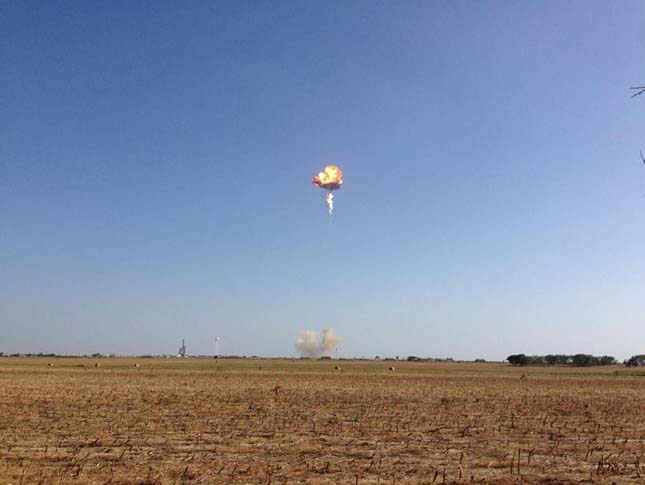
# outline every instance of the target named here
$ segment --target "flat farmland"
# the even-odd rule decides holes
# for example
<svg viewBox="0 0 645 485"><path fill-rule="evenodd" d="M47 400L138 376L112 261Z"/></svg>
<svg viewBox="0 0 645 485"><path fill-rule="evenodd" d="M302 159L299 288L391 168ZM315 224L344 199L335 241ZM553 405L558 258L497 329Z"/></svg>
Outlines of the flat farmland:
<svg viewBox="0 0 645 485"><path fill-rule="evenodd" d="M150 484L194 483L265 484L303 483L320 484L513 483L645 483L645 372L616 366L587 369L533 367L515 368L502 364L223 359L137 359L0 358L0 484L75 483Z"/></svg>

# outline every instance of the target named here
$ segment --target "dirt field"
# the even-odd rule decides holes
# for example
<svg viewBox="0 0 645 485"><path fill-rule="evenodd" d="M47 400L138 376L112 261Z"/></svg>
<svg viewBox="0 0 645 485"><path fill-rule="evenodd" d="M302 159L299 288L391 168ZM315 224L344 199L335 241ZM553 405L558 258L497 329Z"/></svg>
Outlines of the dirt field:
<svg viewBox="0 0 645 485"><path fill-rule="evenodd" d="M464 364L340 361L147 359L32 359L0 357L0 484L73 483L113 483L348 484L600 482L645 483L645 378L645 373L619 367L590 369L514 368L499 364Z"/></svg>

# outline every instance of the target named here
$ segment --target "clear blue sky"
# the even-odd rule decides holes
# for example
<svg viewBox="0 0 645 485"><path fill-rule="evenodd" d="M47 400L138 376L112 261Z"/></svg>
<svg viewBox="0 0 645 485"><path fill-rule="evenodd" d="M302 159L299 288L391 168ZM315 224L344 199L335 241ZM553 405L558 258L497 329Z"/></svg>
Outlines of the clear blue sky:
<svg viewBox="0 0 645 485"><path fill-rule="evenodd" d="M2 2L0 17L0 352L173 353L184 336L190 353L213 353L212 336L222 335L224 353L295 356L294 341L301 330L333 327L343 339L339 356L409 355L501 359L512 353L608 353L621 359L645 351L645 171L638 154L645 145L645 97L629 99L629 86L645 83L645 4L633 2L424 2L240 2ZM336 211L331 219L325 210L323 192L311 186L311 176L328 163L339 163L345 171L345 186L336 196Z"/></svg>

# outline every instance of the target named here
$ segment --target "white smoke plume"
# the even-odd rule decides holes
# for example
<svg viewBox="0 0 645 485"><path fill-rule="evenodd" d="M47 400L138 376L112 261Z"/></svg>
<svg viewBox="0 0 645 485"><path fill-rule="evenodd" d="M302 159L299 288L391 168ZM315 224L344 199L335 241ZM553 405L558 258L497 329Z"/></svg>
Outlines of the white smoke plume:
<svg viewBox="0 0 645 485"><path fill-rule="evenodd" d="M333 328L328 328L323 330L321 341L318 341L316 333L310 330L307 330L302 333L302 336L297 339L295 345L296 349L301 352L304 357L315 358L319 358L324 355L328 355L337 348L341 341L341 338L335 334Z"/></svg>
<svg viewBox="0 0 645 485"><path fill-rule="evenodd" d="M327 192L326 202L328 207L328 211L331 216L333 212L333 201L334 197L332 192L331 190Z"/></svg>

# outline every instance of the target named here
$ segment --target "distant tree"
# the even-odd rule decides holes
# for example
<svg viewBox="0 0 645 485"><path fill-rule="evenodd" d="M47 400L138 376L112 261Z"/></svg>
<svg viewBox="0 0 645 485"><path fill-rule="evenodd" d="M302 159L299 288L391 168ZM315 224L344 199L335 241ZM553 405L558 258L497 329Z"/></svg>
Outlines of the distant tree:
<svg viewBox="0 0 645 485"><path fill-rule="evenodd" d="M540 356L530 356L526 359L528 359L528 364L531 365L545 365L546 363L544 357Z"/></svg>
<svg viewBox="0 0 645 485"><path fill-rule="evenodd" d="M420 361L421 359L419 357L415 356L408 356L407 359L407 361Z"/></svg>
<svg viewBox="0 0 645 485"><path fill-rule="evenodd" d="M544 356L544 360L547 365L556 365L557 363L557 356L552 354L547 354L549 355Z"/></svg>
<svg viewBox="0 0 645 485"><path fill-rule="evenodd" d="M524 354L513 354L515 355L510 355L506 360L512 365L516 365L523 366L528 365L529 361L528 357Z"/></svg>
<svg viewBox="0 0 645 485"><path fill-rule="evenodd" d="M573 364L574 366L581 367L587 366L591 364L589 364L588 355L584 354L577 354L572 357Z"/></svg>
<svg viewBox="0 0 645 485"><path fill-rule="evenodd" d="M574 366L581 367L586 367L590 366L599 365L600 359L591 355L587 354L577 354L572 357L572 362Z"/></svg>
<svg viewBox="0 0 645 485"><path fill-rule="evenodd" d="M631 357L631 358L624 362L625 365L629 367L633 367L644 366L645 364L645 354L639 354L641 355L636 355Z"/></svg>
<svg viewBox="0 0 645 485"><path fill-rule="evenodd" d="M567 355L559 354L549 354L543 357L547 365L570 365L572 362L572 357Z"/></svg>
<svg viewBox="0 0 645 485"><path fill-rule="evenodd" d="M565 355L561 354L548 354L544 356L536 355L527 356L524 354L513 354L506 359L513 365L562 365L583 367L605 365L614 365L618 363L613 356L606 355L599 357L588 354ZM625 365L645 365L645 356L636 356L628 361L624 361Z"/></svg>
<svg viewBox="0 0 645 485"><path fill-rule="evenodd" d="M607 366L609 365L613 365L618 364L616 360L613 356L609 356L605 355L600 357L600 365Z"/></svg>

